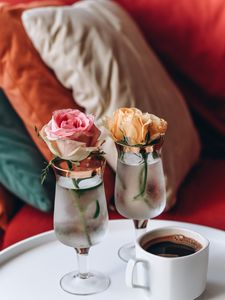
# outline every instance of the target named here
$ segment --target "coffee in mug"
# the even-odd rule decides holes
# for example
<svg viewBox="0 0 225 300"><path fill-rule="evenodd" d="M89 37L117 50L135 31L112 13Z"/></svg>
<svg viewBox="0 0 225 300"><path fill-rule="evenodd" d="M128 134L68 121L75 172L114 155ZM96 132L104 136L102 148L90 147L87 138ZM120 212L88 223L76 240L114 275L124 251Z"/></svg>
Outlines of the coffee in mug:
<svg viewBox="0 0 225 300"><path fill-rule="evenodd" d="M147 244L142 247L148 252L157 255L165 257L180 257L189 255L193 254L198 251L202 248L202 245L197 241L191 238L181 234L173 234L175 235L164 236L153 239L146 243Z"/></svg>
<svg viewBox="0 0 225 300"><path fill-rule="evenodd" d="M200 296L206 288L209 247L209 241L199 233L191 230L179 227L165 227L150 231L138 238L136 242L136 259L129 260L126 270L126 282L129 287L141 289L149 300L192 300Z"/></svg>

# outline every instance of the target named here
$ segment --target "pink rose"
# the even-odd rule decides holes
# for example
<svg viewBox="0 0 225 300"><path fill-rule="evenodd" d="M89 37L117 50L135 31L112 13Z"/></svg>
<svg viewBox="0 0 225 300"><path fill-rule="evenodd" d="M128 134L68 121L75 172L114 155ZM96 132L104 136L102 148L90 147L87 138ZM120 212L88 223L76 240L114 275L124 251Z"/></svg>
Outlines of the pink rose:
<svg viewBox="0 0 225 300"><path fill-rule="evenodd" d="M100 135L100 131L98 129L94 124L94 116L92 115L85 114L78 110L74 109L64 109L53 112L52 118L49 123L42 128L40 134L44 140L47 144L50 150L53 154L62 158L63 159L79 161L84 159L93 151L97 150L99 144L98 139Z"/></svg>
<svg viewBox="0 0 225 300"><path fill-rule="evenodd" d="M53 112L52 118L45 128L46 137L50 140L67 139L74 140L86 143L86 146L94 146L101 132L95 127L94 122L94 116L85 114L79 110L73 109L63 109Z"/></svg>

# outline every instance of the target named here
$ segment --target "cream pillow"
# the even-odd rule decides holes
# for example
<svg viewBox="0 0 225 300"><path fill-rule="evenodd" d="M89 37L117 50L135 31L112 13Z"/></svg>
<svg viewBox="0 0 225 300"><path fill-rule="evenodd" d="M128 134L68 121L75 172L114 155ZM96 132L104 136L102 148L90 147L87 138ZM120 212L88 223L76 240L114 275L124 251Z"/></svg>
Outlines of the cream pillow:
<svg viewBox="0 0 225 300"><path fill-rule="evenodd" d="M167 120L169 125L163 149L163 156L164 170L167 180L168 208L174 203L176 191L186 175L198 158L200 147L198 136L183 98L159 61L144 39L134 22L122 8L113 2L104 0L87 0L75 4L71 6L40 8L31 9L24 12L22 18L25 30L45 63L52 68L60 82L68 89L72 89L74 98L79 105L84 107L88 113L92 113L96 115L97 120L106 115L110 116L118 107L137 107L143 111L152 113ZM116 169L116 150L109 138L105 149L109 163Z"/></svg>

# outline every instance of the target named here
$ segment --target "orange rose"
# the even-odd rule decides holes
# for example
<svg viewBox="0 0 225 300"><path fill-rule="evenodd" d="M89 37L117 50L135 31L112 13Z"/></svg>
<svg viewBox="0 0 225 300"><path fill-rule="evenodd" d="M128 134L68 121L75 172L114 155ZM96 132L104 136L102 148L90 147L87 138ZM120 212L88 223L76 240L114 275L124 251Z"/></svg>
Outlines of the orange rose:
<svg viewBox="0 0 225 300"><path fill-rule="evenodd" d="M147 145L153 140L157 138L161 135L165 133L167 126L167 122L163 120L152 114L147 113L143 113L139 110L135 108L120 108L114 112L112 119L106 117L103 121L105 127L109 130L114 141L118 142L122 142L131 146L138 145Z"/></svg>

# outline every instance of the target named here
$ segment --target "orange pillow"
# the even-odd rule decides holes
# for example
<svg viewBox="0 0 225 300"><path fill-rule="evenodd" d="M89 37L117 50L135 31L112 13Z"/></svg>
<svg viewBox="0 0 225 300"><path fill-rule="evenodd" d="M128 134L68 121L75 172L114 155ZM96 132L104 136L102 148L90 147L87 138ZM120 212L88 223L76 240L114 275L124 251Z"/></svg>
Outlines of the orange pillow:
<svg viewBox="0 0 225 300"><path fill-rule="evenodd" d="M46 145L37 135L34 129L35 125L39 129L50 120L53 111L59 109L66 108L83 109L76 104L72 96L72 93L60 84L53 73L43 62L27 36L24 30L21 20L21 15L24 10L40 6L50 6L64 5L67 1L53 0L36 2L28 4L9 5L9 4L0 6L0 28L4 28L0 33L0 86L4 91L12 105L22 120L29 133L37 146L45 158L49 161L53 157ZM107 164L104 176L106 197L109 201L113 196L115 175L112 169Z"/></svg>
<svg viewBox="0 0 225 300"><path fill-rule="evenodd" d="M45 144L38 137L34 129L35 126L40 129L43 125L49 121L53 110L64 108L74 108L81 109L73 100L71 92L64 88L57 80L53 74L43 62L31 43L24 30L21 21L21 14L26 9L39 6L54 5L63 5L64 1L47 1L45 2L35 2L30 4L10 5L5 5L0 7L0 28L4 28L0 34L0 85L3 89L12 105L23 121L29 133L37 146L47 160L50 160L51 156L49 151Z"/></svg>

